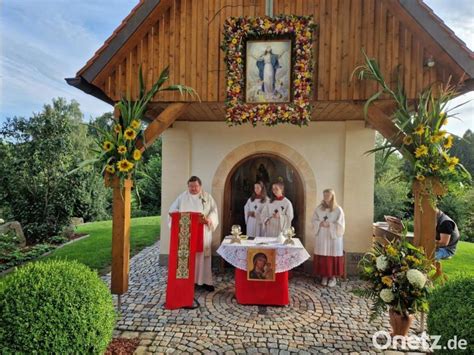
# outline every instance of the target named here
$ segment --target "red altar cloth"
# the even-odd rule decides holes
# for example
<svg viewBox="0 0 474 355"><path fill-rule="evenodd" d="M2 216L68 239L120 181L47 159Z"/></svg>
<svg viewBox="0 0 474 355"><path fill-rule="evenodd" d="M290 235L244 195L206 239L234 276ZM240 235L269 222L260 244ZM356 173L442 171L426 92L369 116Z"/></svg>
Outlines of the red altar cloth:
<svg viewBox="0 0 474 355"><path fill-rule="evenodd" d="M171 224L170 245L168 265L168 276L165 309L173 309L193 306L194 296L195 264L195 257L199 244L202 251L203 237L203 225L201 222L201 214L192 212L184 213L175 212L171 214ZM187 277L178 276L178 264L179 262L178 251L180 240L179 238L181 221L183 215L186 219L189 214L190 222L187 226L185 241L187 241L184 245L184 253L187 257L187 263L184 264L187 271Z"/></svg>
<svg viewBox="0 0 474 355"><path fill-rule="evenodd" d="M260 305L289 305L288 272L275 273L275 281L251 281L247 280L247 271L235 268L235 291L236 299L239 304Z"/></svg>

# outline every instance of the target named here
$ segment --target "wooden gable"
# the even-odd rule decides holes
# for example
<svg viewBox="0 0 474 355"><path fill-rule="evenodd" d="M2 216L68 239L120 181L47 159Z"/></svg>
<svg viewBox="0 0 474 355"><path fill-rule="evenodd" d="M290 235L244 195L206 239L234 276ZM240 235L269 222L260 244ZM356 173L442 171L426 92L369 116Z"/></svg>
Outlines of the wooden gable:
<svg viewBox="0 0 474 355"><path fill-rule="evenodd" d="M363 102L376 91L375 84L351 79L351 74L356 66L363 62L361 48L365 49L368 55L377 59L387 80L395 82L397 65L401 65L401 72L409 98L414 99L419 92L430 84L439 81L446 82L451 75L456 83L463 77L465 70L410 14L400 1L394 0L273 0L273 14L313 15L318 28L314 45L315 54L314 87L313 94L315 106L314 115L330 118L332 111L341 119L363 119L362 111L354 103ZM199 94L203 104L190 105L189 114L190 119L222 119L224 115L225 85L225 71L224 56L220 48L224 20L230 16L265 16L265 0L142 0L106 43L77 75L102 91L112 101L117 101L123 95L137 96L137 70L142 66L147 88L156 80L158 75L166 66L170 66L170 84L179 83L193 87ZM143 20L109 59L104 54L121 33L144 7L149 7ZM159 112L169 103L184 100L178 93L160 93L154 100L154 109ZM425 64L430 57L435 61L435 67L429 67ZM471 79L468 74L464 79Z"/></svg>

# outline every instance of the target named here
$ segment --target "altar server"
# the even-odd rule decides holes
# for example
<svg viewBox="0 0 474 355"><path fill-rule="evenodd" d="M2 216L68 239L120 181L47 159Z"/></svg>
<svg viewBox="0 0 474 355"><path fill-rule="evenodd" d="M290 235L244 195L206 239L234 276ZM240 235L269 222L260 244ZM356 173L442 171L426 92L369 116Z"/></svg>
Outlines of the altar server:
<svg viewBox="0 0 474 355"><path fill-rule="evenodd" d="M323 191L323 199L320 205L316 209L313 215L312 222L315 232L315 243L313 264L314 270L314 274L321 277L321 284L325 286L334 287L337 282L336 278L344 275L343 237L345 229L344 213L341 207L337 205L335 193L333 189L327 189Z"/></svg>
<svg viewBox="0 0 474 355"><path fill-rule="evenodd" d="M294 215L292 204L289 199L284 196L284 186L283 182L276 182L272 184L272 191L273 195L269 203L266 203L262 211L262 218L264 222L265 230L265 237L272 237L276 238L280 233L284 233L291 225Z"/></svg>
<svg viewBox="0 0 474 355"><path fill-rule="evenodd" d="M219 222L218 217L217 205L211 195L203 190L200 178L196 176L192 176L188 181L188 190L179 195L169 209L169 213L176 212L197 212L203 214L204 233L203 244L203 252L196 252L195 283L210 292L214 291L212 275L211 253L212 235L213 231L217 228Z"/></svg>
<svg viewBox="0 0 474 355"><path fill-rule="evenodd" d="M269 200L267 196L265 186L262 182L258 182L254 184L254 191L251 196L247 201L244 207L245 220L246 224L246 234L250 237L264 237L264 229L263 222L261 216L262 211L265 205Z"/></svg>

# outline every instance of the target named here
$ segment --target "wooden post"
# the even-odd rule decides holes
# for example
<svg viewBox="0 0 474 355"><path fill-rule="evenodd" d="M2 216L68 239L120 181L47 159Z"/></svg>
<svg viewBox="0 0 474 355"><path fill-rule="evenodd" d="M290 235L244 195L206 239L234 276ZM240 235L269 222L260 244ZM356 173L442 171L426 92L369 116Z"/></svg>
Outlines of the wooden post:
<svg viewBox="0 0 474 355"><path fill-rule="evenodd" d="M413 184L414 202L414 245L423 247L427 257L434 259L435 247L436 225L436 207L430 199L427 189L432 189L433 193L438 196L442 195L444 191L439 181L428 178L426 181L422 182L417 181Z"/></svg>
<svg viewBox="0 0 474 355"><path fill-rule="evenodd" d="M120 186L120 180L116 175L111 181L107 175L105 181L106 186L113 188L112 248L111 293L119 295L123 294L128 291L129 272L130 242L131 206L131 190L133 185L131 180L125 180L123 186ZM146 142L148 146L167 128L183 113L188 104L186 103L175 103L170 105L149 125L145 131ZM114 119L118 119L120 115L120 110L114 109ZM143 151L145 148L143 142L138 142L137 147Z"/></svg>
<svg viewBox="0 0 474 355"><path fill-rule="evenodd" d="M110 185L113 190L113 208L112 245L112 259L111 282L111 293L121 295L128 291L129 267L130 243L131 192L132 184L132 180L125 180L122 188L120 185L120 181L118 177L114 177Z"/></svg>

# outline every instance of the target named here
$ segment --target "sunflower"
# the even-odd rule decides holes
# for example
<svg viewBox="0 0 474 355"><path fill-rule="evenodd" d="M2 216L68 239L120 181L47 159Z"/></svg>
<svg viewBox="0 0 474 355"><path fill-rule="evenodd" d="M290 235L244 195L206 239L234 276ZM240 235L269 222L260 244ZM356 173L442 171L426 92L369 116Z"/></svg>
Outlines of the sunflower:
<svg viewBox="0 0 474 355"><path fill-rule="evenodd" d="M122 126L119 124L115 124L114 127L114 131L117 135L118 134L122 132Z"/></svg>
<svg viewBox="0 0 474 355"><path fill-rule="evenodd" d="M106 171L111 174L114 174L115 173L115 169L114 165L107 164L106 167Z"/></svg>
<svg viewBox="0 0 474 355"><path fill-rule="evenodd" d="M137 136L136 131L131 128L127 128L124 133L124 136L126 140L134 140L136 137Z"/></svg>
<svg viewBox="0 0 474 355"><path fill-rule="evenodd" d="M419 135L419 136L423 135L424 131L425 133L425 129L424 125L420 124L415 128L415 134Z"/></svg>
<svg viewBox="0 0 474 355"><path fill-rule="evenodd" d="M416 177L417 180L419 181L423 181L425 180L425 176L420 174L419 173Z"/></svg>
<svg viewBox="0 0 474 355"><path fill-rule="evenodd" d="M107 152L111 151L112 150L114 146L112 142L108 141L104 141L103 145L103 149Z"/></svg>
<svg viewBox="0 0 474 355"><path fill-rule="evenodd" d="M122 155L126 153L127 151L127 147L123 145L120 145L119 147L118 145L117 152Z"/></svg>
<svg viewBox="0 0 474 355"><path fill-rule="evenodd" d="M130 123L130 127L134 129L138 129L139 128L141 123L140 120L136 119L135 119Z"/></svg>
<svg viewBox="0 0 474 355"><path fill-rule="evenodd" d="M416 158L420 158L420 157L428 155L428 148L424 145L420 145L415 151L415 156Z"/></svg>
<svg viewBox="0 0 474 355"><path fill-rule="evenodd" d="M408 135L404 137L403 140L403 144L407 145L411 145L413 143L413 139L412 136Z"/></svg>
<svg viewBox="0 0 474 355"><path fill-rule="evenodd" d="M445 143L444 144L444 148L448 149L452 147L453 143L453 136L449 135L446 139Z"/></svg>
<svg viewBox="0 0 474 355"><path fill-rule="evenodd" d="M439 169L439 165L435 164L431 164L430 162L430 167L432 171L440 170Z"/></svg>
<svg viewBox="0 0 474 355"><path fill-rule="evenodd" d="M139 149L135 149L133 153L133 159L136 161L140 160L142 156L142 154L140 150Z"/></svg>
<svg viewBox="0 0 474 355"><path fill-rule="evenodd" d="M382 278L382 283L387 286L390 287L392 287L393 281L391 277L389 276L385 276L383 277Z"/></svg>
<svg viewBox="0 0 474 355"><path fill-rule="evenodd" d="M127 172L134 168L134 164L130 162L126 159L121 159L117 164L117 166L120 172Z"/></svg>

